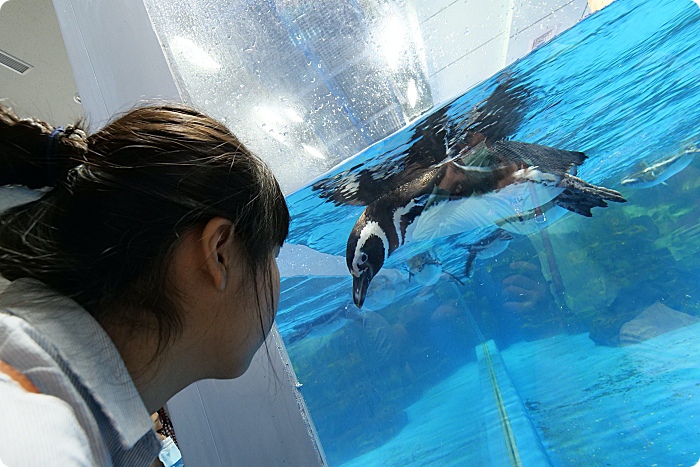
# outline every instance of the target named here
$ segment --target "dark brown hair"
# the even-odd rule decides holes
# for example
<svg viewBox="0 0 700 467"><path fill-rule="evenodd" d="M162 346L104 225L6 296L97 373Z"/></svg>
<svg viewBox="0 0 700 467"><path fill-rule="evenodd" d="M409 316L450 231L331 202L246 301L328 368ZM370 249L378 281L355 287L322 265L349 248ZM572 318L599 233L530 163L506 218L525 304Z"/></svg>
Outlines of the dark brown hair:
<svg viewBox="0 0 700 467"><path fill-rule="evenodd" d="M76 301L100 321L110 309L149 310L158 320L162 346L181 330L180 315L173 288L167 272L173 250L182 234L219 216L229 219L240 242L255 290L259 276L270 285L269 262L273 251L285 241L289 224L289 212L279 185L266 165L248 151L225 126L198 111L182 105L163 104L133 109L89 137L77 126L55 129L43 122L19 119L7 108L0 106L0 185L24 185L31 188L54 186L38 201L15 207L0 215L0 274L9 279L34 278Z"/></svg>

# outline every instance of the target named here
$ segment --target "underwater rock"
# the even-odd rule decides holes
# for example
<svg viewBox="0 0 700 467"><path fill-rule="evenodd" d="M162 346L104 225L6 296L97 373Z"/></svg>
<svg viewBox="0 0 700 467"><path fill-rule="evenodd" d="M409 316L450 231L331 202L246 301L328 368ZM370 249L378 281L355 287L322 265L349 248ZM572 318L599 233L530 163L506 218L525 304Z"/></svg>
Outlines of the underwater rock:
<svg viewBox="0 0 700 467"><path fill-rule="evenodd" d="M644 310L665 297L664 292L653 281L645 281L641 283L631 285L618 291L615 299L610 305L596 313L596 317L591 321L589 337L598 345L613 346L620 346L620 331L623 325L632 320L640 314L640 310Z"/></svg>
<svg viewBox="0 0 700 467"><path fill-rule="evenodd" d="M453 319L464 314L464 312L458 308L450 304L442 304L435 309L430 316L430 320L435 322Z"/></svg>
<svg viewBox="0 0 700 467"><path fill-rule="evenodd" d="M649 339L674 330L683 327L700 322L700 318L674 310L657 301L632 320L624 324L620 329L619 338L620 345L629 345L642 342Z"/></svg>
<svg viewBox="0 0 700 467"><path fill-rule="evenodd" d="M619 317L598 317L592 321L589 332L589 337L596 345L614 347L619 346L619 331L625 322L624 320Z"/></svg>

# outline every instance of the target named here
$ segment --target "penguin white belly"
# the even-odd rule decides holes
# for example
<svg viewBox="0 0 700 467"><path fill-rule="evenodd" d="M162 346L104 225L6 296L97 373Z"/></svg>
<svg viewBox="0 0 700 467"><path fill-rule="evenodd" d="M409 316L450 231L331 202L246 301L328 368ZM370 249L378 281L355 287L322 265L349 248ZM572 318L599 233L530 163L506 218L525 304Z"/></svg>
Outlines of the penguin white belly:
<svg viewBox="0 0 700 467"><path fill-rule="evenodd" d="M479 229L484 226L491 224L494 219L491 215L488 206L480 196L454 200L444 201L425 210L406 230L406 241L427 241L442 237L473 230Z"/></svg>
<svg viewBox="0 0 700 467"><path fill-rule="evenodd" d="M528 178L527 181L511 184L497 191L483 195L445 201L427 208L407 230L407 239L409 231L411 240L430 240L446 236L485 228L497 225L515 233L520 233L517 226L512 230L505 225L512 223L512 219L526 220L523 215L547 204L565 190L546 179L536 179ZM538 170L530 173L541 174ZM529 226L528 230L538 226Z"/></svg>

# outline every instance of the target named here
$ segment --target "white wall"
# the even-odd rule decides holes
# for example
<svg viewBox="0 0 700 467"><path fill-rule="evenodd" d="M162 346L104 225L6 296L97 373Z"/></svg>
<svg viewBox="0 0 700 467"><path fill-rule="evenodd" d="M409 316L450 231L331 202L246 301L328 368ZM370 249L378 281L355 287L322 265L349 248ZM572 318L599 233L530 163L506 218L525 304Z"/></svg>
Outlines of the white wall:
<svg viewBox="0 0 700 467"><path fill-rule="evenodd" d="M435 102L439 103L459 95L477 83L491 76L504 67L509 33L509 15L512 0L496 0L489 2L478 0L441 0L434 2L423 0L416 2L416 8L421 26L426 53L431 87Z"/></svg>
<svg viewBox="0 0 700 467"><path fill-rule="evenodd" d="M506 65L510 64L530 51L534 40L546 34L551 40L550 32L554 35L560 34L575 24L588 14L587 0L551 0L547 2L536 3L520 1L516 2L507 56Z"/></svg>
<svg viewBox="0 0 700 467"><path fill-rule="evenodd" d="M172 398L167 405L182 449L184 464L189 467L277 466L282 465L310 467L316 465L326 465L321 445L316 443L314 431L305 402L297 386L297 381L280 336L275 325L264 346L256 354L251 365L251 369L235 381L207 380L196 383Z"/></svg>
<svg viewBox="0 0 700 467"><path fill-rule="evenodd" d="M55 126L73 124L82 117L82 107L73 99L77 91L59 28L50 0L11 0L6 2L0 0L0 49L32 66L31 70L21 75L0 65L0 97L20 116L40 118Z"/></svg>
<svg viewBox="0 0 700 467"><path fill-rule="evenodd" d="M54 5L78 91L82 101L85 116L92 130L102 127L113 115L129 109L144 99L159 99L180 100L180 95L173 79L142 2L137 0L86 1L54 0Z"/></svg>
<svg viewBox="0 0 700 467"><path fill-rule="evenodd" d="M587 5L586 0L556 0L542 1L510 0L495 0L487 2L482 0L415 0L415 8L419 19L428 64L430 85L436 104L458 96L526 54L531 50L533 40L550 31L560 33L572 26L582 18Z"/></svg>

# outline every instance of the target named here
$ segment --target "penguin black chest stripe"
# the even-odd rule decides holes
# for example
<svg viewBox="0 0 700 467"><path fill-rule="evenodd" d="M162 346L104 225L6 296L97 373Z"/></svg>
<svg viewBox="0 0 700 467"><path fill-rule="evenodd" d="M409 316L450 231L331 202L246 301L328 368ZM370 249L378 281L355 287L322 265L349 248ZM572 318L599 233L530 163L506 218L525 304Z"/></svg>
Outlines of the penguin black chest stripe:
<svg viewBox="0 0 700 467"><path fill-rule="evenodd" d="M441 170L436 168L425 172L397 190L384 197L381 204L386 208L381 217L391 214L391 226L392 233L387 232L391 243L392 251L410 240L409 228L425 208L426 199L433 191ZM389 224L388 219L384 218L383 225Z"/></svg>
<svg viewBox="0 0 700 467"><path fill-rule="evenodd" d="M393 219L394 228L397 233L400 245L404 245L406 241L410 241L410 238L407 238L407 233L408 229L423 211L425 207L423 203L419 203L412 199L409 203L402 207L397 208L394 212Z"/></svg>

